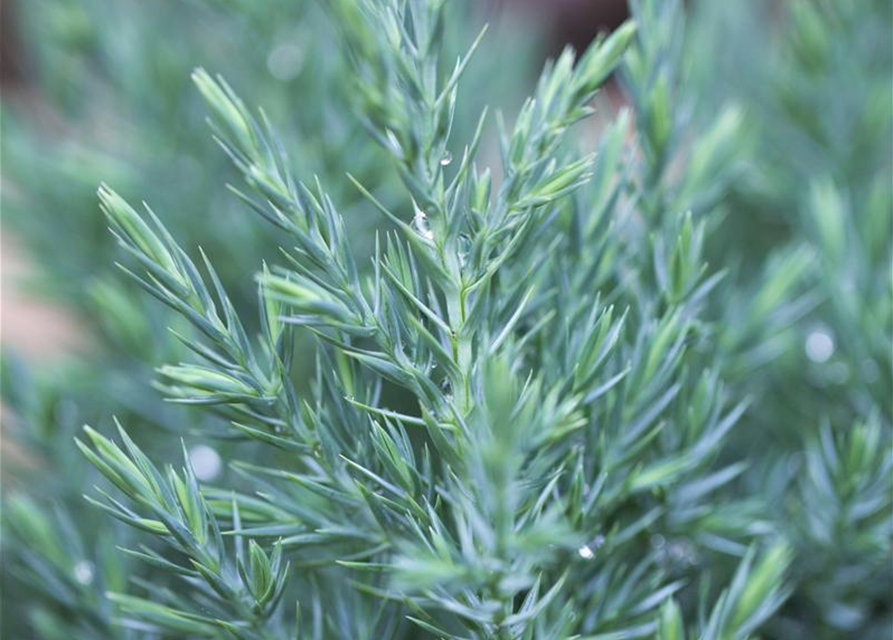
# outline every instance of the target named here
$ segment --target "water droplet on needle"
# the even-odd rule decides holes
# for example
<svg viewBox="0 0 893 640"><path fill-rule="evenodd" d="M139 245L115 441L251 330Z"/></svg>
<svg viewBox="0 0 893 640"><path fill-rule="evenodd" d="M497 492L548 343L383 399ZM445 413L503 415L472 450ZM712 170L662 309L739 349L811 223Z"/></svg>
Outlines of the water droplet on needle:
<svg viewBox="0 0 893 640"><path fill-rule="evenodd" d="M585 560L591 560L595 558L596 552L605 544L605 537L602 535L597 535L590 544L581 546L577 551L579 556Z"/></svg>

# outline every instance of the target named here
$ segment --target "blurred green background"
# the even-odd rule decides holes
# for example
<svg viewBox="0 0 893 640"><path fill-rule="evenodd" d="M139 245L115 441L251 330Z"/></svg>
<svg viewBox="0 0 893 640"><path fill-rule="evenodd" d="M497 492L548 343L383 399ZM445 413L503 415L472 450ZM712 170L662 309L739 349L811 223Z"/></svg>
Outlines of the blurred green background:
<svg viewBox="0 0 893 640"><path fill-rule="evenodd" d="M70 442L84 422L108 429L115 414L135 432L142 446L166 456L179 441L156 434L214 433L215 427L160 401L150 387L154 365L180 360L181 349L165 330L180 321L124 280L114 267L117 251L97 206L96 187L106 181L132 202L147 196L185 249L207 251L239 309L257 302L253 276L263 261L277 259L276 235L223 187L237 175L211 138L202 103L189 78L195 66L223 73L239 94L264 109L280 129L297 176L319 175L351 226L359 261L372 250L372 217L344 176L349 171L396 210L408 210L386 155L371 143L350 104L347 66L318 2L290 0L7 0L3 3L2 192L3 491L18 497L5 508L4 590L23 589L21 598L4 601L3 637L17 638L26 625L43 638L67 638L66 621L87 602L94 609L93 634L108 629L110 611L94 597L93 571L109 584L126 579L127 561L103 559L110 538L127 539L93 513L73 521L92 473ZM801 585L770 633L783 638L890 637L890 549L861 554L859 533L842 526L823 538L803 512L788 513L787 498L808 443L825 420L836 425L872 418L889 431L891 411L891 110L893 106L893 21L889 0L842 2L706 0L688 3L688 33L682 55L685 93L674 97L694 130L731 104L741 113L740 147L734 151L734 178L722 186L723 225L708 242L712 263L729 266L739 291L754 290L764 273L788 269L802 294L792 335L763 337L752 357L774 362L754 376L753 362L741 363L740 389L761 397L737 446L763 452L768 432L775 447L745 479L747 490L778 498L770 506L789 520L807 560L797 565ZM627 12L622 2L500 1L467 8L495 25L463 84L467 99L456 125L469 130L480 105L512 106L529 93L544 59L569 41L581 49L597 32L618 25ZM62 586L49 598L34 583L60 569L91 579ZM732 325L745 316L747 295L731 294L714 313ZM616 84L602 98L602 124L630 99ZM15 555L37 539L60 553L38 558ZM63 523L64 540L49 540L45 522ZM227 443L214 441L215 450L225 457Z"/></svg>

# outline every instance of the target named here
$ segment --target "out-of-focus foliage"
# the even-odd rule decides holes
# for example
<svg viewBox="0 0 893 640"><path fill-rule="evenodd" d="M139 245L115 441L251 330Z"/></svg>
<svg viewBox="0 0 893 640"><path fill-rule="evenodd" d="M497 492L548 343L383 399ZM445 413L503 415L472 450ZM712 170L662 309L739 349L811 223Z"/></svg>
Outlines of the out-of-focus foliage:
<svg viewBox="0 0 893 640"><path fill-rule="evenodd" d="M510 107L528 69L495 55L514 46L486 33L463 4L434 0L300 2L65 3L42 0L24 8L24 25L42 35L34 67L57 122L33 121L30 101L4 103L4 213L41 265L44 284L95 325L100 353L31 375L6 354L2 392L33 465L17 471L4 504L5 594L4 635L46 638L419 638L532 639L886 637L891 626L893 286L891 282L891 144L893 68L889 3L792 1L782 12L761 3L634 2L634 20L579 54L568 50L548 64L521 109ZM605 129L582 136L599 89L616 69L630 109L604 116ZM480 108L491 99L506 108L490 117Z"/></svg>
<svg viewBox="0 0 893 640"><path fill-rule="evenodd" d="M744 283L755 273L775 272L777 283L790 283L792 295L783 315L800 319L787 331L773 336L775 356L770 366L742 381L761 398L748 417L756 434L739 441L759 454L746 490L763 494L798 552L794 568L801 585L773 627L781 637L885 637L891 630L893 500L890 471L893 334L893 181L893 44L889 27L893 20L893 8L886 2L863 0L854 3L792 2L780 12L770 3L755 3L757 8L720 9L716 4L702 3L691 46L717 51L716 61L694 63L696 83L717 105L731 99L747 105L746 120L751 139L749 161L729 196L727 222L732 229L717 259L734 260ZM785 295L780 284L756 295L754 304L728 302L730 324L761 310L765 299ZM771 438L772 451L765 451L766 438Z"/></svg>
<svg viewBox="0 0 893 640"><path fill-rule="evenodd" d="M32 583L36 591L4 602L4 625L25 625L8 633L18 636L32 623L44 637L113 637L110 607L101 594L133 573L129 562L114 551L123 539L94 517L83 517L83 491L96 480L81 456L71 448L72 438L83 422L108 425L113 414L130 423L154 451L177 451L177 441L152 435L194 432L214 422L184 419L184 413L158 403L148 389L154 365L184 357L186 351L170 339L167 326L184 332L187 325L129 289L114 275L106 221L96 214L95 185L105 178L130 195L158 189L164 206L178 210L171 225L187 245L219 258L221 276L230 286L239 305L254 304L251 270L265 257L276 255L272 233L247 221L237 202L217 188L234 177L207 133L206 114L188 78L196 62L225 66L251 89L270 114L288 116L301 140L304 158L320 173L344 171L343 161L375 184L384 180L372 147L345 154L363 134L343 100L337 49L326 36L320 10L311 3L267 2L270 12L212 2L64 2L41 0L16 6L32 85L23 93L5 93L3 127L4 231L26 242L40 271L30 275L30 286L64 301L87 330L85 352L54 366L27 366L8 353L4 357L4 398L15 416L5 433L25 448L25 460L5 446L4 461L8 491L28 487L31 503L15 497L22 508L4 510L4 543L7 548L28 550L4 572L6 593ZM65 524L54 544L29 535L35 525L28 517L52 532ZM321 97L296 111L293 101L306 92ZM56 544L60 553L44 554Z"/></svg>

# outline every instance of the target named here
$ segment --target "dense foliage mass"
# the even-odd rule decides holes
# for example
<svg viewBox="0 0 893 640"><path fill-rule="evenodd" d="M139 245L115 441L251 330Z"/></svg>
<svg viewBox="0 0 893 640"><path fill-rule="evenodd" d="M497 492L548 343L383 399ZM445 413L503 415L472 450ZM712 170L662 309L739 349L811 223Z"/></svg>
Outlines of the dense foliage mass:
<svg viewBox="0 0 893 640"><path fill-rule="evenodd" d="M88 355L33 371L5 352L3 391L19 453L5 451L3 636L62 640L196 638L567 640L888 637L891 629L893 296L891 277L893 88L890 4L880 0L834 3L795 0L778 16L759 3L635 2L632 20L578 54L568 49L545 67L527 100L491 114L479 103L519 94L527 69L520 52L509 65L495 53L519 47L476 27L469 7L443 0L332 0L328 2L120 3L118 22L103 3L39 1L25 11L25 24L53 27L40 46L45 97L70 115L70 132L46 135L19 104L4 104L4 205L9 226L31 245L49 288L85 318L95 334ZM598 90L614 76L629 106L617 112ZM115 121L125 133L103 137Z"/></svg>

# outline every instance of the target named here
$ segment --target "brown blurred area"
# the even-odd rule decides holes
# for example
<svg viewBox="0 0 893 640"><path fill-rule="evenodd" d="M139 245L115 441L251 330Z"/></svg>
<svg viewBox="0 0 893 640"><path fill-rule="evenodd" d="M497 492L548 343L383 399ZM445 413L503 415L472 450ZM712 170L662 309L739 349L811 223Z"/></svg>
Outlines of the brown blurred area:
<svg viewBox="0 0 893 640"><path fill-rule="evenodd" d="M492 0L501 8L512 11L518 11L524 16L541 24L547 32L550 45L550 54L558 51L568 43L579 51L585 48L598 33L615 29L630 15L626 0Z"/></svg>
<svg viewBox="0 0 893 640"><path fill-rule="evenodd" d="M21 245L2 225L2 211L0 211L0 342L13 346L26 357L38 359L63 355L83 345L85 334L70 315L48 301L28 292L27 283L36 270ZM4 0L0 4L0 92L3 100L36 100L29 88L26 62L17 26L16 1ZM0 190L6 191L13 188L6 182L0 180Z"/></svg>
<svg viewBox="0 0 893 640"><path fill-rule="evenodd" d="M25 74L21 65L22 61L18 35L16 27L16 0L2 0L0 4L0 82L4 91L15 88L23 82Z"/></svg>

